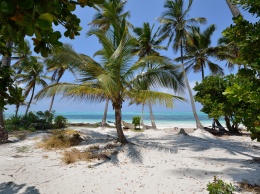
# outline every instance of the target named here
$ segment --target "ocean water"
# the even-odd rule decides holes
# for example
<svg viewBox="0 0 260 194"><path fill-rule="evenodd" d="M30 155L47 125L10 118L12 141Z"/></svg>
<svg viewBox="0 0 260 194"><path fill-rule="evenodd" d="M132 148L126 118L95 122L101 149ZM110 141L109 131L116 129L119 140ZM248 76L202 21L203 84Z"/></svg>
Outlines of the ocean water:
<svg viewBox="0 0 260 194"><path fill-rule="evenodd" d="M154 112L155 122L158 128L179 127L196 127L196 124L192 112L176 112L172 111L174 112ZM55 115L61 115L67 118L70 123L94 123L101 122L101 121L103 117L103 112L56 112ZM131 123L132 121L133 116L141 116L141 112L122 112L122 120L126 121ZM207 115L201 112L198 112L198 116L201 122L204 126L211 126L212 122L212 119L209 119ZM145 112L147 113L144 113L144 123L147 125L151 125L149 113ZM114 122L115 120L114 112L108 112L107 117L107 121L109 121ZM5 113L5 117L7 118L13 114L14 113ZM220 121L222 124L221 120Z"/></svg>

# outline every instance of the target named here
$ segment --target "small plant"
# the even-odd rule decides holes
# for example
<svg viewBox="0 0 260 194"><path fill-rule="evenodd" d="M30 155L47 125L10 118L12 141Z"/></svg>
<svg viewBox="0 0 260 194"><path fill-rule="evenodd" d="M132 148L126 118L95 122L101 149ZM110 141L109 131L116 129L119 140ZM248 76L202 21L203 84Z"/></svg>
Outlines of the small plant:
<svg viewBox="0 0 260 194"><path fill-rule="evenodd" d="M216 175L215 177L214 175L214 181L211 183L207 184L207 189L209 192L209 194L233 194L233 190L234 192L235 190L234 186L230 183L231 184L226 183L222 180L221 179L217 179Z"/></svg>
<svg viewBox="0 0 260 194"><path fill-rule="evenodd" d="M67 118L63 117L65 116L57 115L59 116L56 116L54 120L54 124L56 128L61 128L66 127L66 126L68 122Z"/></svg>
<svg viewBox="0 0 260 194"><path fill-rule="evenodd" d="M135 128L136 131L137 129L138 124L139 126L139 130L140 128L140 120L141 120L140 116L134 116L132 119L132 124L134 124Z"/></svg>

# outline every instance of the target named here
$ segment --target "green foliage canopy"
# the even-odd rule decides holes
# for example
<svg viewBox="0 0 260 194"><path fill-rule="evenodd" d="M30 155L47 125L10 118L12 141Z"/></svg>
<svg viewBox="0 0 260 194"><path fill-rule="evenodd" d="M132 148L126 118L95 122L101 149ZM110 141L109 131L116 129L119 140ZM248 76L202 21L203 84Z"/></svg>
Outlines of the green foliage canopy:
<svg viewBox="0 0 260 194"><path fill-rule="evenodd" d="M53 25L62 25L66 30L63 35L72 39L79 34L80 28L80 19L75 14L71 13L76 9L76 5L80 5L81 7L88 6L93 6L104 2L104 0L65 0L47 0L43 1L37 0L0 0L0 52L1 55L6 55L10 56L11 50L6 48L6 43L10 41L14 42L16 44L22 45L26 36L34 37L32 39L34 43L34 51L37 53L41 53L42 56L46 57L50 51L51 46L59 45L63 44L58 40L62 36L60 32L53 30Z"/></svg>
<svg viewBox="0 0 260 194"><path fill-rule="evenodd" d="M194 90L198 92L196 93L195 98L194 96L195 100L196 101L200 102L203 106L204 107L200 110L203 112L207 114L208 114L209 118L218 119L223 116L225 119L227 128L232 132L238 132L238 126L239 122L235 119L236 112L239 106L239 103L231 103L227 97L223 95L223 93L226 89L228 86L232 85L232 81L234 77L233 75L230 75L225 77L215 76L207 76L200 84L196 83Z"/></svg>

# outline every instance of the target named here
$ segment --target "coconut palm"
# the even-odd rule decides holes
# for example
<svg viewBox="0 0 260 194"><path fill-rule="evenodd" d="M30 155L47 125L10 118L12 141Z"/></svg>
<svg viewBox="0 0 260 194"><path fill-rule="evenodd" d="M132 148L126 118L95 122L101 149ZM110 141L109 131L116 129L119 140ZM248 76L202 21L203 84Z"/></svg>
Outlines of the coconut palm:
<svg viewBox="0 0 260 194"><path fill-rule="evenodd" d="M130 16L130 11L124 12L124 8L126 1L116 0L107 0L102 4L98 5L101 10L101 12L97 12L94 16L92 22L88 24L91 25L93 29L97 28L106 32L111 28L113 28L114 34L114 40L113 44L115 45L118 44L114 41L116 40L120 40L121 36L122 36L121 25L122 21L126 19L126 18ZM105 106L104 113L101 124L102 127L105 127L106 123L107 114L109 102L107 98ZM126 22L129 27L133 27L130 23L126 21ZM115 36L120 36L116 38Z"/></svg>
<svg viewBox="0 0 260 194"><path fill-rule="evenodd" d="M171 107L173 102L172 98L160 98L158 99L156 95L152 95L152 91L137 91L130 85L138 73L146 67L147 62L150 62L162 67L161 73L154 71L149 74L144 76L144 79L152 86L157 86L155 80L159 79L162 82L170 82L172 87L182 87L182 78L178 73L177 67L173 66L170 61L164 58L156 56L149 56L134 62L134 56L132 55L135 45L135 40L130 36L126 25L124 25L124 33L120 40L116 40L119 44L115 47L114 40L114 33L110 28L106 33L99 29L93 30L91 33L97 37L103 48L94 54L101 57L101 63L99 63L90 57L86 56L84 58L85 64L79 66L81 71L80 84L60 83L49 86L38 93L36 97L37 99L52 95L55 93L63 94L64 97L82 100L86 100L98 102L108 99L112 102L113 109L115 110L115 121L118 139L121 143L126 143L127 141L124 135L121 122L122 116L121 110L125 99L132 98L137 94L148 99L154 103L164 103ZM163 66L168 67L167 71L163 71ZM175 73L168 73L170 68ZM178 76L174 77L176 73Z"/></svg>
<svg viewBox="0 0 260 194"><path fill-rule="evenodd" d="M185 55L183 58L180 57L175 60L178 61L182 61L182 58L185 62L186 68L186 72L188 72L192 69L194 73L201 72L202 74L202 79L203 81L205 76L204 73L204 69L207 65L211 73L217 75L217 74L224 75L223 69L220 66L213 62L211 60L212 57L218 58L219 54L220 53L221 57L223 57L223 53L218 52L220 51L220 47L212 47L210 46L211 42L211 37L213 34L215 30L215 25L210 25L209 27L204 30L206 31L201 32L200 27L194 26L192 27L186 44Z"/></svg>
<svg viewBox="0 0 260 194"><path fill-rule="evenodd" d="M238 15L242 15L241 14L237 6L229 0L226 0L226 2L233 16L233 17L237 17Z"/></svg>
<svg viewBox="0 0 260 194"><path fill-rule="evenodd" d="M76 75L76 73L69 63L72 61L66 61L60 60L63 56L69 53L71 54L73 49L72 50L72 46L68 44L65 44L61 47L57 47L52 50L52 52L44 61L47 66L47 71L52 72L51 81L57 83L59 83L60 80L65 73L67 71L71 72L77 80ZM51 101L50 106L48 111L51 112L55 97L55 95L53 95L51 99Z"/></svg>
<svg viewBox="0 0 260 194"><path fill-rule="evenodd" d="M38 58L32 56L27 59L22 61L20 65L23 70L22 69L22 73L17 75L17 83L19 84L24 83L26 84L24 93L24 97L25 95L26 99L30 92L31 92L31 96L28 103L25 114L26 116L28 112L34 96L35 90L36 85L40 85L44 87L48 86L47 85L46 81L43 79L48 79L48 77L46 76L44 76L44 65L36 59Z"/></svg>
<svg viewBox="0 0 260 194"><path fill-rule="evenodd" d="M189 94L193 112L196 123L196 127L199 128L203 128L203 126L200 122L196 111L194 99L192 93L186 73L184 67L184 63L183 54L186 42L188 35L188 31L191 27L191 24L205 23L207 19L201 17L197 18L188 18L188 14L191 8L191 7L193 0L189 0L188 6L185 10L184 5L184 1L182 0L169 0L165 2L164 7L166 10L162 15L162 17L158 17L158 21L162 24L161 33L163 35L167 34L169 38L168 43L168 47L172 42L172 47L174 51L175 52L180 51L180 53L182 60L182 68L186 85L188 89Z"/></svg>
<svg viewBox="0 0 260 194"><path fill-rule="evenodd" d="M162 49L166 50L166 47L160 45L163 40L163 37L159 38L158 39L158 35L159 27L153 35L153 32L154 24L151 28L149 23L144 23L142 29L141 27L137 27L133 29L134 32L137 37L137 45L136 54L141 58L147 56L157 56L161 55L156 51L158 50L162 50ZM151 102L147 102L149 108L151 123L153 129L157 129L155 122L154 116L153 114ZM142 86L142 88L140 89L147 90L151 89L150 86L144 83L143 84L139 83L136 85ZM153 68L153 64L147 63L146 71L148 68L148 70ZM142 104L142 125L143 123L143 112L145 101Z"/></svg>

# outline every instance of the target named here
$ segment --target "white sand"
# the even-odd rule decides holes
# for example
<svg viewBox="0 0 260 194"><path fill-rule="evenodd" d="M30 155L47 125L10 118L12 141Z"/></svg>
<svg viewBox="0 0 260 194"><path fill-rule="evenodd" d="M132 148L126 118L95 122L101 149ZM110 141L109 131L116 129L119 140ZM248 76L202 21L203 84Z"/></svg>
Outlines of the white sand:
<svg viewBox="0 0 260 194"><path fill-rule="evenodd" d="M74 164L66 165L60 160L63 150L47 151L40 149L36 149L35 145L43 135L37 134L21 141L0 145L0 193L8 194L19 193L38 194L36 193L47 194L76 194L87 193L110 194L133 193L148 194L163 193L168 194L172 193L177 194L195 194L208 193L205 186L212 180L214 175L229 183L236 185L238 181L247 180L253 183L260 184L260 164L252 161L252 157L260 157L260 144L247 137L235 136L216 137L201 131L190 132L190 136L177 135L176 131L168 129L166 130L150 130L140 133L129 131L125 131L128 140L139 146L128 145L121 148L119 154L111 158L111 160L98 160L91 162L79 162ZM115 129L86 129L78 127L77 129L89 136L84 144L76 147L80 150L93 144L105 144L110 139L116 137L116 133Z"/></svg>

